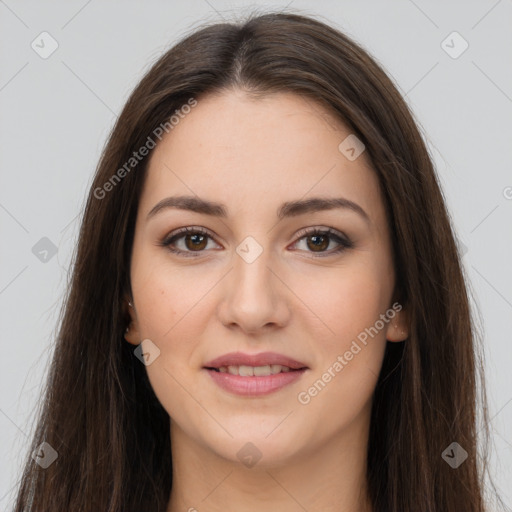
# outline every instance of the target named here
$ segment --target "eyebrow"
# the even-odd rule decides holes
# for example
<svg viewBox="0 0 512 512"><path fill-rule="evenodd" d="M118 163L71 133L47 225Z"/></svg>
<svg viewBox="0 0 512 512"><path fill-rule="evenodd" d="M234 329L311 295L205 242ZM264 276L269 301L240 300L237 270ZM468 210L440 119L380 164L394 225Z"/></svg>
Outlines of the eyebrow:
<svg viewBox="0 0 512 512"><path fill-rule="evenodd" d="M277 216L279 220L288 217L292 217L308 213L330 210L340 208L348 209L358 214L369 224L371 224L370 218L364 209L356 203L345 198L327 198L318 197L302 200L297 200L283 203L277 211ZM196 196L171 196L160 201L151 209L146 218L147 221L163 210L171 208L185 210L216 217L224 218L228 218L228 210L224 204L199 198Z"/></svg>

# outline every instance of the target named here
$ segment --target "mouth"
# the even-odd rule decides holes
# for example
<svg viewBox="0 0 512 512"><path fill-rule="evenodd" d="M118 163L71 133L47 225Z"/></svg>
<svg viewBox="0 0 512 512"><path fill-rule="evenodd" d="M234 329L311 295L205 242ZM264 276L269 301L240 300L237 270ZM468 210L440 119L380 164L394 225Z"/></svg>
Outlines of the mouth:
<svg viewBox="0 0 512 512"><path fill-rule="evenodd" d="M295 372L308 369L307 367L295 368L291 368L287 366L278 364L272 364L270 365L255 366L241 365L234 365L215 367L205 367L205 369L220 373L226 373L233 375L244 377L261 377L275 375L281 373Z"/></svg>
<svg viewBox="0 0 512 512"><path fill-rule="evenodd" d="M253 376L268 375L277 373L296 370L307 369L307 365L288 356L272 352L266 352L255 354L248 354L241 352L232 352L216 358L206 363L204 367L208 369L216 370L220 372L234 374L236 369L238 375L247 376Z"/></svg>
<svg viewBox="0 0 512 512"><path fill-rule="evenodd" d="M269 352L251 355L238 352L225 355L208 362L203 368L220 388L232 394L253 397L266 395L279 390L298 380L309 369L305 364L283 355Z"/></svg>

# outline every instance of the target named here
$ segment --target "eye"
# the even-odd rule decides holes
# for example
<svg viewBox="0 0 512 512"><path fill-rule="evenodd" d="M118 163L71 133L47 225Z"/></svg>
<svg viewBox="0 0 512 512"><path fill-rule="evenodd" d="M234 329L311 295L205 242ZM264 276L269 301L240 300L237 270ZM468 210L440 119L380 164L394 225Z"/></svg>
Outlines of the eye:
<svg viewBox="0 0 512 512"><path fill-rule="evenodd" d="M325 229L313 228L307 228L299 233L300 238L294 245L298 244L303 240L305 240L306 250L312 249L309 252L315 253L315 256L323 257L338 254L349 248L353 247L353 243L345 236L330 228ZM327 252L326 250L330 244L333 240L339 247Z"/></svg>
<svg viewBox="0 0 512 512"><path fill-rule="evenodd" d="M345 236L330 228L325 229L313 228L307 228L298 233L299 238L293 245L298 245L304 238L306 241L306 251L316 253L315 256L322 257L340 253L346 249L353 247L353 243ZM209 239L213 240L213 236L206 229L199 227L184 227L172 233L158 244L167 248L170 252L188 257L196 257L207 248ZM333 240L339 247L327 252L326 250ZM184 245L180 248L176 247L178 241L183 241Z"/></svg>
<svg viewBox="0 0 512 512"><path fill-rule="evenodd" d="M170 251L187 257L194 257L200 255L195 253L200 253L206 248L208 240L213 238L208 231L200 227L185 227L187 228L182 228L172 233L159 244L165 247ZM174 247L176 241L180 241L183 239L185 250Z"/></svg>

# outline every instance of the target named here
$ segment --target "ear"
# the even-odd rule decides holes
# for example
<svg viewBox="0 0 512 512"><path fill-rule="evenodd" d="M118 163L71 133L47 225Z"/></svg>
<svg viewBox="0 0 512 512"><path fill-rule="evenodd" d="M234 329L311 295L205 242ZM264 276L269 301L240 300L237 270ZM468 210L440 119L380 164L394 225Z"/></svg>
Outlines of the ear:
<svg viewBox="0 0 512 512"><path fill-rule="evenodd" d="M124 333L124 337L126 341L133 345L139 345L141 341L137 317L134 304L132 299L127 294L124 299L124 307L127 314L126 316L130 319L128 324Z"/></svg>
<svg viewBox="0 0 512 512"><path fill-rule="evenodd" d="M405 308L401 307L399 311L398 308L394 308L395 314L393 318L390 318L386 331L386 337L387 341L394 342L398 342L405 341L409 336L409 322L408 313Z"/></svg>

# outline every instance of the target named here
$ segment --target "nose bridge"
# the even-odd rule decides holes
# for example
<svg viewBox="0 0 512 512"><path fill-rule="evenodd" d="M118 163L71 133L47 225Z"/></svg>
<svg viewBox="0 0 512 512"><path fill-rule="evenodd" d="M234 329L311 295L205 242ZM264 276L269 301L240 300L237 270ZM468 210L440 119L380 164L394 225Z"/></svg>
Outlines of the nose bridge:
<svg viewBox="0 0 512 512"><path fill-rule="evenodd" d="M234 271L233 275L234 287L233 292L238 295L238 300L245 300L253 296L257 295L260 301L272 299L272 291L273 287L271 281L272 273L270 269L271 251L265 240L261 240L262 236L259 237L262 242L258 242L253 236L248 236L237 246L234 258Z"/></svg>
<svg viewBox="0 0 512 512"><path fill-rule="evenodd" d="M264 240L261 234L261 242L250 236L245 238L236 248L236 252L233 256L233 267L230 278L227 280L222 310L222 321L227 324L237 323L244 330L254 332L270 323L281 324L285 321L287 308L283 302L283 297L278 289L272 266L272 255L271 250L267 244L268 237Z"/></svg>

